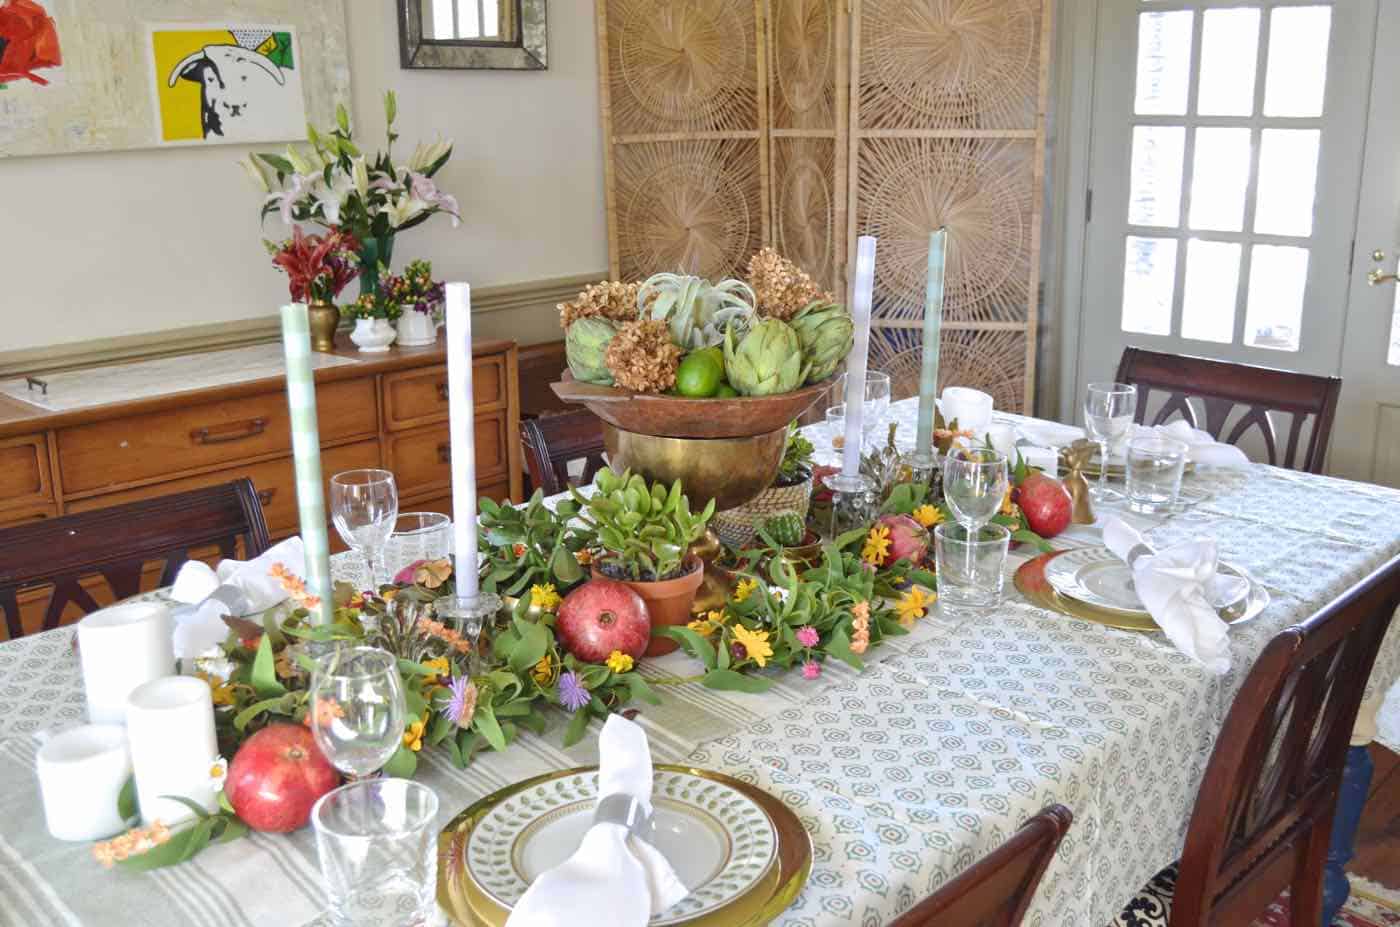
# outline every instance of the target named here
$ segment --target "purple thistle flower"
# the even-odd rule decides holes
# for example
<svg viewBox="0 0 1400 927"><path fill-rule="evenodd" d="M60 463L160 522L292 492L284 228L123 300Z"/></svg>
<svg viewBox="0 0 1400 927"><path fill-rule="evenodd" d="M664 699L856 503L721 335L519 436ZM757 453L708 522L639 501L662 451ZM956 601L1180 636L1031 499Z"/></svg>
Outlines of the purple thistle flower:
<svg viewBox="0 0 1400 927"><path fill-rule="evenodd" d="M478 698L478 690L469 677L464 676L453 679L449 686L452 696L448 705L442 709L443 714L461 728L466 728L471 724Z"/></svg>
<svg viewBox="0 0 1400 927"><path fill-rule="evenodd" d="M561 705L572 713L590 704L591 696L589 691L582 683L576 673L569 670L560 675L558 682L558 692Z"/></svg>
<svg viewBox="0 0 1400 927"><path fill-rule="evenodd" d="M795 636L799 644L806 648L816 647L820 639L818 631L813 627L809 625L798 629Z"/></svg>

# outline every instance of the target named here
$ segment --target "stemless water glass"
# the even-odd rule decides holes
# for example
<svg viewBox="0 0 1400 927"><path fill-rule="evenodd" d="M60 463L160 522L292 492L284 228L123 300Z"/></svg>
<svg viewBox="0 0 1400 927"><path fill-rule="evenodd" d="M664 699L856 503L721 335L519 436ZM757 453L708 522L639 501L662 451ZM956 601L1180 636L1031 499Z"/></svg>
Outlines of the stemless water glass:
<svg viewBox="0 0 1400 927"><path fill-rule="evenodd" d="M386 778L353 782L323 795L312 808L312 819L327 898L330 922L337 927L407 927L434 923L437 862L437 795L427 786L407 779Z"/></svg>
<svg viewBox="0 0 1400 927"><path fill-rule="evenodd" d="M1127 449L1125 476L1128 507L1134 511L1149 513L1171 508L1177 503L1189 448L1184 442L1165 437L1144 437L1131 440Z"/></svg>
<svg viewBox="0 0 1400 927"><path fill-rule="evenodd" d="M938 608L942 617L956 618L983 612L1000 604L1004 590L1005 566L1009 550L1010 532L1005 526L993 524L972 528L959 524L943 523L935 528L935 557L938 580Z"/></svg>
<svg viewBox="0 0 1400 927"><path fill-rule="evenodd" d="M871 434L886 420L891 399L891 378L888 373L876 370L868 370L866 375L865 398L863 409L863 434ZM829 395L834 403L841 403L843 407L846 396L847 373L843 372L835 381L832 390Z"/></svg>
<svg viewBox="0 0 1400 927"><path fill-rule="evenodd" d="M384 551L383 562L386 579L391 582L398 573L415 562L447 559L452 553L451 520L444 514L433 512L413 512L398 515Z"/></svg>
<svg viewBox="0 0 1400 927"><path fill-rule="evenodd" d="M1009 486L1009 476L1007 460L1003 454L991 448L951 448L943 464L943 485L945 498L956 521L969 530L985 525L995 516L1001 507Z"/></svg>
<svg viewBox="0 0 1400 927"><path fill-rule="evenodd" d="M338 769L351 776L362 777L375 773L387 763L402 743L406 715L405 699L397 659L387 651L371 647L341 647L327 654L316 663L311 679L308 708L313 736L327 759Z"/></svg>
<svg viewBox="0 0 1400 927"><path fill-rule="evenodd" d="M332 477L330 487L332 519L343 541L363 558L368 575L368 588L375 588L379 582L377 569L382 551L393 531L398 513L398 492L393 474L384 469L359 469L337 473Z"/></svg>
<svg viewBox="0 0 1400 927"><path fill-rule="evenodd" d="M1131 384L1113 383L1089 383L1084 405L1087 435L1099 444L1100 452L1100 469L1097 484L1093 491L1094 498L1110 500L1120 494L1107 488L1106 480L1111 448L1119 443L1132 427L1137 404L1137 388Z"/></svg>

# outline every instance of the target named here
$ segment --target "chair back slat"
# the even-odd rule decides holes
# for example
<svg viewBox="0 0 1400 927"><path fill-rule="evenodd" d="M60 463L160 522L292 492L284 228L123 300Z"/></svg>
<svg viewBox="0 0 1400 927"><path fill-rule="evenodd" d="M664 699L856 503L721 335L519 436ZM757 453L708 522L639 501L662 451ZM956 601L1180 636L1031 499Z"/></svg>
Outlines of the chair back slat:
<svg viewBox="0 0 1400 927"><path fill-rule="evenodd" d="M602 421L590 411L582 410L553 415L547 415L522 422L522 443L528 471L533 485L549 496L563 491L572 484L568 470L570 463L580 459L585 460L581 483L591 482L598 470L606 466Z"/></svg>
<svg viewBox="0 0 1400 927"><path fill-rule="evenodd" d="M224 484L0 529L0 605L11 640L25 634L20 615L19 593L30 588L52 587L41 625L44 630L56 628L71 605L84 615L101 607L83 581L102 580L117 600L139 594L143 572L148 563L163 562L160 583L168 586L193 549L215 546L225 558L235 556L241 539L245 557L257 557L269 547L268 532L253 484L247 478Z"/></svg>
<svg viewBox="0 0 1400 927"><path fill-rule="evenodd" d="M1012 838L894 921L890 927L941 927L946 924L964 927L1015 927L1020 924L1049 863L1072 822L1072 813L1062 805L1051 805L1029 820Z"/></svg>
<svg viewBox="0 0 1400 927"><path fill-rule="evenodd" d="M1320 882L1352 730L1379 647L1400 602L1400 560L1398 556L1306 622L1280 632L1267 646L1250 671L1229 710L1207 767L1188 830L1172 907L1172 926L1248 923L1261 911L1248 908L1261 893L1271 899L1292 885L1295 923L1317 923L1321 917Z"/></svg>
<svg viewBox="0 0 1400 927"><path fill-rule="evenodd" d="M1123 351L1116 377L1117 381L1135 385L1140 389L1136 417L1139 423L1146 421L1150 395L1161 391L1167 397L1151 421L1155 425L1163 424L1179 413L1192 427L1201 428L1217 439L1234 445L1253 428L1259 429L1270 465L1321 473L1342 384L1341 378L1318 376L1271 368L1152 351L1131 347ZM1285 455L1278 455L1278 437L1270 412L1290 414L1291 421ZM1312 425L1306 451L1299 457L1302 424L1310 418ZM1200 401L1207 413L1204 427L1190 401L1192 397ZM1224 432L1232 414L1242 406L1244 412L1226 437Z"/></svg>

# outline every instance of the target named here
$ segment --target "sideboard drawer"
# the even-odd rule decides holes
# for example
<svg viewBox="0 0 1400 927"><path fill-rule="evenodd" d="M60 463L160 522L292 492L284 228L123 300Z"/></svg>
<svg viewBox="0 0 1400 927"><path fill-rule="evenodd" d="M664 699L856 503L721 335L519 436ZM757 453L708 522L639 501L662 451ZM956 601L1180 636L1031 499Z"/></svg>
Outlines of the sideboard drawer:
<svg viewBox="0 0 1400 927"><path fill-rule="evenodd" d="M43 434L0 439L0 508L49 504L53 502L52 486L49 477L49 464L47 442Z"/></svg>
<svg viewBox="0 0 1400 927"><path fill-rule="evenodd" d="M57 506L51 503L32 506L0 509L0 529L32 522L45 518L55 517L57 513Z"/></svg>
<svg viewBox="0 0 1400 927"><path fill-rule="evenodd" d="M389 436L384 466L395 473L401 497L437 489L451 489L450 442L447 426L438 426ZM509 466L506 439L507 430L504 412L477 416L475 423L475 445L478 488L509 474Z"/></svg>
<svg viewBox="0 0 1400 927"><path fill-rule="evenodd" d="M425 368L388 374L383 378L385 419L386 430L393 431L446 421L449 415L447 365L436 365ZM473 363L473 404L478 414L504 408L507 401L506 357L502 354L479 357Z"/></svg>
<svg viewBox="0 0 1400 927"><path fill-rule="evenodd" d="M281 391L74 427L58 432L60 466L65 494L78 493L224 465L243 459L290 452L290 429L286 395ZM322 444L359 436L370 437L377 433L374 379L366 378L318 385L317 398L320 437Z"/></svg>

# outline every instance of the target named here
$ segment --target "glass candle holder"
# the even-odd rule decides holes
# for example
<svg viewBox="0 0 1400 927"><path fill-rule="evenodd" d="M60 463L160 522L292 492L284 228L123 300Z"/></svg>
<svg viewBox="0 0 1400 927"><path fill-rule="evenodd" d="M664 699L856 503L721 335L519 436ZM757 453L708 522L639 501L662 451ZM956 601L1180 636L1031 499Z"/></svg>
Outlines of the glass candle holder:
<svg viewBox="0 0 1400 927"><path fill-rule="evenodd" d="M917 485L933 486L938 473L938 463L936 455L931 451L922 453L917 450L906 452L901 458L901 467L908 470L908 482Z"/></svg>
<svg viewBox="0 0 1400 927"><path fill-rule="evenodd" d="M470 673L476 674L478 668L483 628L494 621L502 606L502 599L497 594L482 592L474 597L450 595L433 600L438 621L457 631L472 645Z"/></svg>
<svg viewBox="0 0 1400 927"><path fill-rule="evenodd" d="M865 525L874 517L878 500L873 482L863 475L849 476L838 473L825 478L824 483L832 492L830 521L823 526L825 539L830 540L845 532Z"/></svg>

